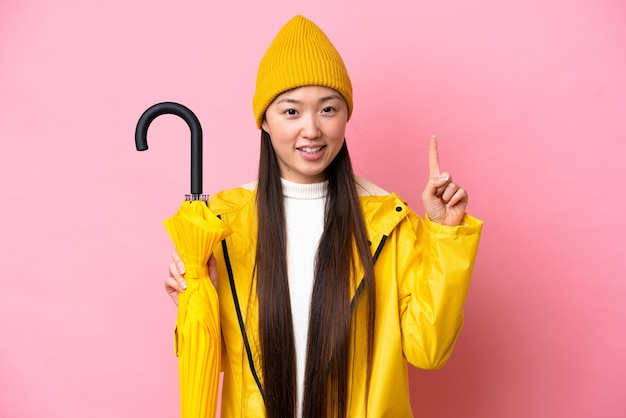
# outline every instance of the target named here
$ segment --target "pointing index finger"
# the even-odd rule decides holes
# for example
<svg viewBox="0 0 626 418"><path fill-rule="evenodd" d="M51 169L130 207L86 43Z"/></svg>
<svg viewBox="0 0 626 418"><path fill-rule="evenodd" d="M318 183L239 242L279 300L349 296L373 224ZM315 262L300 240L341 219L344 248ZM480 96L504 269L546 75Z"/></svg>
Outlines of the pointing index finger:
<svg viewBox="0 0 626 418"><path fill-rule="evenodd" d="M432 135L430 139L429 156L429 173L431 178L440 178L439 160L437 143L437 139L435 135Z"/></svg>

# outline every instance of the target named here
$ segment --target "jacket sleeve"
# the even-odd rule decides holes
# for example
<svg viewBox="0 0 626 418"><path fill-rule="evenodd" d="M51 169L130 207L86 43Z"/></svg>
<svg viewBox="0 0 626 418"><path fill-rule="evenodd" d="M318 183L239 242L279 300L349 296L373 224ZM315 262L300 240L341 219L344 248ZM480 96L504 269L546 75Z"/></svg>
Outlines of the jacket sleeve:
<svg viewBox="0 0 626 418"><path fill-rule="evenodd" d="M468 291L482 227L482 222L466 214L460 226L452 227L439 224L413 214L404 220L398 232L397 251L397 274L399 309L403 353L409 363L423 369L437 369L443 367L450 355L463 324L463 307Z"/></svg>

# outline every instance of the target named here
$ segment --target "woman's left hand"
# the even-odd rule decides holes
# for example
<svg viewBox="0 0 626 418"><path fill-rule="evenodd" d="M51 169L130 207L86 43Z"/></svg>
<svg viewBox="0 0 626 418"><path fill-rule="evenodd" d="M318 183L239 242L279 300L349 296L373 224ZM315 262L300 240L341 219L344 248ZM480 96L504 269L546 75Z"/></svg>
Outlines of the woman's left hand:
<svg viewBox="0 0 626 418"><path fill-rule="evenodd" d="M429 180L422 194L422 199L426 213L430 220L442 224L452 226L456 226L460 224L463 218L468 202L468 195L466 191L457 184L453 182L450 174L446 172L440 172L438 150L436 137L433 135L430 140L429 161Z"/></svg>

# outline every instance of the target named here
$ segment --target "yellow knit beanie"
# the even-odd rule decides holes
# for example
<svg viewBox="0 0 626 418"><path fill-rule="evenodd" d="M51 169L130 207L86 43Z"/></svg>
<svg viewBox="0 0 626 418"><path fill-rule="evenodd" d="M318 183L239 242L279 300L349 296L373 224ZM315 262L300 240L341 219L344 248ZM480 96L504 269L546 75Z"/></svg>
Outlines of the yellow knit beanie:
<svg viewBox="0 0 626 418"><path fill-rule="evenodd" d="M276 36L260 62L257 77L255 94L253 100L253 109L257 126L261 128L265 111L276 97L287 90L304 86L322 86L332 88L341 94L347 103L349 120L352 113L353 107L351 82L341 56L321 29L311 21L301 16L295 16L282 28Z"/></svg>

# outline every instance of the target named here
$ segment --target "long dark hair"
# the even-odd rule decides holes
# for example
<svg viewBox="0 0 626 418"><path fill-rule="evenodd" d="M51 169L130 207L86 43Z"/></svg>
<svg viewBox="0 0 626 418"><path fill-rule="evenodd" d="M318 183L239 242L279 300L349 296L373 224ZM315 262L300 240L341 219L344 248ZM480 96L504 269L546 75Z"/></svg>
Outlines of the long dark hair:
<svg viewBox="0 0 626 418"><path fill-rule="evenodd" d="M349 289L357 287L355 273L360 265L364 273L363 289L359 297L359 304L367 304L367 375L365 393L368 392L371 373L375 310L375 292L373 263L347 146L344 140L342 148L327 169L328 191L325 210L324 231L321 237L316 257L314 285L311 304L302 414L303 418L346 417L348 401L348 362L351 339L352 310ZM294 418L296 413L296 356L287 272L285 220L283 206L283 197L278 160L267 132L262 131L257 200L258 234L255 265L259 303L259 335L261 343L266 413L269 418Z"/></svg>

